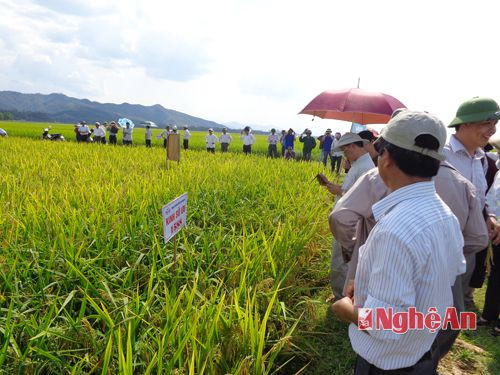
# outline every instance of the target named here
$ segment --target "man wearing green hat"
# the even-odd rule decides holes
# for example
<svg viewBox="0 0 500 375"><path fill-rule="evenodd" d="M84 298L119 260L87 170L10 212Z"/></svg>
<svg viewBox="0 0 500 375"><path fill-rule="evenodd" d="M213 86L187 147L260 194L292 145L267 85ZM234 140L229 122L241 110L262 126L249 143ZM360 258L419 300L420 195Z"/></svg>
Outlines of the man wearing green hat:
<svg viewBox="0 0 500 375"><path fill-rule="evenodd" d="M496 124L500 116L500 107L493 99L485 97L474 97L460 105L454 118L448 126L455 129L455 133L451 136L449 141L443 149L448 162L475 186L491 240L495 246L500 243L500 226L494 215L490 215L486 202L486 193L488 189L486 178L488 163L483 149L487 144L490 138L496 131ZM463 278L464 301L468 304L472 304L472 289L468 286L474 273L480 273L480 269L484 263L486 249L476 254L472 254L466 258L467 264L467 270ZM475 271L476 263L479 268ZM481 287L478 283L475 287Z"/></svg>
<svg viewBox="0 0 500 375"><path fill-rule="evenodd" d="M406 314L411 309L425 314L432 309L443 318L447 308L453 306L452 287L457 277L465 271L465 260L462 252L464 241L458 221L447 205L437 196L433 177L437 175L441 163L444 159L443 150L446 139L446 129L442 122L429 113L406 110L393 117L382 131L381 136L375 144L378 155L378 168L379 174L390 193L371 207L377 222L360 250L354 285L353 299L348 296L336 302L331 309L341 319L350 323L349 336L353 349L358 355L355 370L355 375L383 374L435 375L440 353L435 342L437 331L428 327L399 332L376 323L383 312Z"/></svg>

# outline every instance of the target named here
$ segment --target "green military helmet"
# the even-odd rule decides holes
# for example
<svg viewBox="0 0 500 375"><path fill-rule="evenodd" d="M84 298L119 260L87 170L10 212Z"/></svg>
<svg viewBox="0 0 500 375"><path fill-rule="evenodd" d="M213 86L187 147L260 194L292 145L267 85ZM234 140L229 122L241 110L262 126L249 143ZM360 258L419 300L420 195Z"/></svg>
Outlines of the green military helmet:
<svg viewBox="0 0 500 375"><path fill-rule="evenodd" d="M498 120L500 117L500 109L498 104L493 99L485 97L474 97L471 99L466 101L460 105L456 113L456 116L448 126L449 127L454 127L461 124L468 123L472 123L485 121Z"/></svg>

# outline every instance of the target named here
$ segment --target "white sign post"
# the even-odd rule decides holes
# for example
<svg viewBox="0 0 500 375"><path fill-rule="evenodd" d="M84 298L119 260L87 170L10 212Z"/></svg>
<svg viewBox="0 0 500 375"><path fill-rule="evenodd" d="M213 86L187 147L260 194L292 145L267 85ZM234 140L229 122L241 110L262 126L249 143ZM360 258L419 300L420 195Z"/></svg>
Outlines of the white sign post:
<svg viewBox="0 0 500 375"><path fill-rule="evenodd" d="M173 237L174 241L174 273L176 269L177 253L176 234L185 226L187 219L187 193L184 193L166 205L162 207L162 212L164 236L165 244Z"/></svg>

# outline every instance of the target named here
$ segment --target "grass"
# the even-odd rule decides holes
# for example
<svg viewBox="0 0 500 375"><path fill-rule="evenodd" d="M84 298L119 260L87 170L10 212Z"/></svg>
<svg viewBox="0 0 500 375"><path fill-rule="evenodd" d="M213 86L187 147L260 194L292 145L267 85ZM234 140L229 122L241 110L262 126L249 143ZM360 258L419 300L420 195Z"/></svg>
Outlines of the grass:
<svg viewBox="0 0 500 375"><path fill-rule="evenodd" d="M331 238L326 219L333 202L327 192L310 180L320 169L317 163L292 163L233 153L212 155L196 151L183 152L181 163L165 167L164 152L161 148L95 146L86 144L46 142L34 139L40 124L27 124L25 138L14 136L0 140L0 360L0 367L5 373L22 374L47 373L73 374L156 373L198 374L293 374L351 374L355 358L347 334L347 325L333 317L325 300L329 296L328 275ZM488 328L480 327L477 331L463 332L448 359L464 374L500 373L500 347ZM178 264L174 273L172 243L162 244L161 206L184 192L188 192L188 224L178 237ZM476 292L476 304L482 307L484 288Z"/></svg>
<svg viewBox="0 0 500 375"><path fill-rule="evenodd" d="M87 144L44 142L27 138L10 137L0 140L0 204L3 214L0 219L0 365L9 373L242 373L268 374L277 370L278 358L284 348L289 346L302 313L301 300L311 293L310 280L314 280L315 269L326 265L315 261L324 250L324 236L329 232L324 218L331 204L330 196L310 181L319 168L316 164L290 163L235 154L213 155L193 151L183 152L182 163L165 166L162 148L95 147ZM162 244L160 207L183 192L188 192L188 226L180 233L177 271L173 272L172 243Z"/></svg>

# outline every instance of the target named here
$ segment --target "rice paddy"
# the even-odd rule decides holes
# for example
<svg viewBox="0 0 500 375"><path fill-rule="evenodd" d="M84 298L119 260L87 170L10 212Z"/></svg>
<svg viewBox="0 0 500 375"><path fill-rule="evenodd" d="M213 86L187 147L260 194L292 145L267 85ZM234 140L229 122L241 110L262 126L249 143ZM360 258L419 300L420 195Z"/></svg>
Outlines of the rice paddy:
<svg viewBox="0 0 500 375"><path fill-rule="evenodd" d="M43 141L26 138L9 137L0 141L0 204L3 214L0 218L0 368L9 373L159 373L267 374L279 370L277 359L283 348L293 349L291 340L303 309L301 304L310 284L311 269L318 266L316 260L329 245L325 217L332 199L311 180L318 168L316 164L289 163L238 154L212 155L193 151L183 152L181 163L166 165L162 148L117 147ZM160 207L184 192L188 192L188 224L179 235L177 265L173 265L173 243L163 244Z"/></svg>

